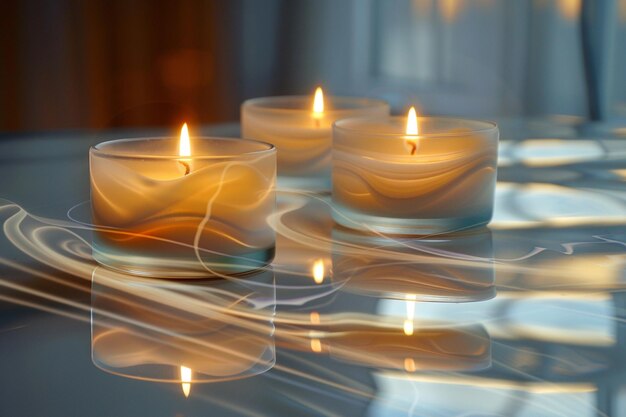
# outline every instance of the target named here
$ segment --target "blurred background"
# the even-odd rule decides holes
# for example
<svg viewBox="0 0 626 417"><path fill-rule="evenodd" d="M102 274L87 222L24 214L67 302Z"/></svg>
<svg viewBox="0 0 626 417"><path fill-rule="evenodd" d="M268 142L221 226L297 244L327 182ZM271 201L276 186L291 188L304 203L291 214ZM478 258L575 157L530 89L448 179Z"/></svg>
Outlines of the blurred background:
<svg viewBox="0 0 626 417"><path fill-rule="evenodd" d="M626 0L190 0L172 1L136 0L1 0L0 5L0 131L25 131L174 126L184 119L197 124L237 121L242 100L256 96L311 93L318 83L330 94L372 96L389 100L396 112L416 102L423 113L464 115L476 117L556 117L575 120L623 121L626 117Z"/></svg>

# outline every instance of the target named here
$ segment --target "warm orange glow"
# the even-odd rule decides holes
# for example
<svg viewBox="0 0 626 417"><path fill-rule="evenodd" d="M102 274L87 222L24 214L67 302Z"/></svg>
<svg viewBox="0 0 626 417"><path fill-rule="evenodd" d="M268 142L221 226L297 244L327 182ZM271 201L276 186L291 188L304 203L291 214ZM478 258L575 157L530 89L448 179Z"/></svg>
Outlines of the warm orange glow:
<svg viewBox="0 0 626 417"><path fill-rule="evenodd" d="M415 362L413 358L405 358L404 363L404 367L407 372L415 372L416 368L416 366Z"/></svg>
<svg viewBox="0 0 626 417"><path fill-rule="evenodd" d="M559 12L564 19L570 21L576 21L579 17L581 10L582 4L582 0L557 0L557 7Z"/></svg>
<svg viewBox="0 0 626 417"><path fill-rule="evenodd" d="M312 275L314 280L316 284L320 284L324 281L325 273L325 267L323 259L319 259L314 262L312 269Z"/></svg>
<svg viewBox="0 0 626 417"><path fill-rule="evenodd" d="M405 335L409 336L413 334L414 330L413 319L414 321L415 304L416 296L412 294L408 294L406 297L407 301L406 308L407 313L407 317L403 324L403 328Z"/></svg>
<svg viewBox="0 0 626 417"><path fill-rule="evenodd" d="M416 136L419 134L419 130L416 111L415 107L411 107L408 113L406 125L406 134L409 136ZM411 155L415 155L418 147L418 138L407 138L405 141L407 149L409 150Z"/></svg>
<svg viewBox="0 0 626 417"><path fill-rule="evenodd" d="M313 324L320 324L320 317L319 313L314 311L310 313L310 322Z"/></svg>
<svg viewBox="0 0 626 417"><path fill-rule="evenodd" d="M462 11L464 7L464 3L460 0L440 0L439 6L441 15L446 23L453 23L457 18Z"/></svg>
<svg viewBox="0 0 626 417"><path fill-rule="evenodd" d="M313 104L313 110L314 116L319 117L323 116L324 110L324 99L323 92L321 88L322 87L317 87L316 91L315 92Z"/></svg>
<svg viewBox="0 0 626 417"><path fill-rule="evenodd" d="M183 157L187 156L191 156L191 148L188 130L187 124L184 123L181 130L179 145L179 156Z"/></svg>
<svg viewBox="0 0 626 417"><path fill-rule="evenodd" d="M414 106L412 106L408 112L406 128L406 134L409 135L418 135L419 131L416 111Z"/></svg>
<svg viewBox="0 0 626 417"><path fill-rule="evenodd" d="M409 336L413 335L414 329L413 322L409 320L404 320L403 330L404 330L405 335Z"/></svg>
<svg viewBox="0 0 626 417"><path fill-rule="evenodd" d="M190 368L183 366L180 367L181 382L182 390L186 398L189 397L191 386L192 375L192 371Z"/></svg>
<svg viewBox="0 0 626 417"><path fill-rule="evenodd" d="M312 339L311 339L310 343L311 349L313 352L318 353L322 352L322 345L320 340L316 338Z"/></svg>

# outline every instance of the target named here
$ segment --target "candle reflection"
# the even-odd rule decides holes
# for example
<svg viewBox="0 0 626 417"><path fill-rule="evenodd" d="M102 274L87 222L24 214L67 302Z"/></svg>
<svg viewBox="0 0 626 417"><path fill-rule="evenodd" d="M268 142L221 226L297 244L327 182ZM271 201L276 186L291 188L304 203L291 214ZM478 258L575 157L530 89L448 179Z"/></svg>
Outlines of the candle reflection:
<svg viewBox="0 0 626 417"><path fill-rule="evenodd" d="M466 371L484 369L491 364L491 340L483 326L451 326L449 322L440 324L428 324L408 335L393 329L369 328L343 332L330 336L325 340L329 347L330 355L343 361L371 367L406 370L413 373L416 369L434 371Z"/></svg>
<svg viewBox="0 0 626 417"><path fill-rule="evenodd" d="M483 325L456 325L450 322L424 321L418 329L413 329L409 335L382 317L370 316L368 321L350 321L344 315L342 323L336 323L323 326L313 326L315 330L305 330L312 327L304 322L301 327L277 328L277 344L291 350L311 351L315 353L327 352L331 357L345 363L375 368L405 370L411 373L418 369L425 371L469 371L487 368L491 363L491 339Z"/></svg>
<svg viewBox="0 0 626 417"><path fill-rule="evenodd" d="M316 337L316 332L312 330L309 334L311 338L311 342L310 343L312 352L318 353L322 352L322 345L320 339ZM311 325L320 325L320 314L314 311L309 314Z"/></svg>
<svg viewBox="0 0 626 417"><path fill-rule="evenodd" d="M275 354L273 337L274 327L273 322L275 295L272 270L267 270L246 276L241 282L221 280L180 284L169 282L135 279L98 267L93 273L92 290L92 358L95 365L102 370L126 377L152 381L179 383L186 397L190 393L192 383L222 381L249 377L267 371L275 364Z"/></svg>
<svg viewBox="0 0 626 417"><path fill-rule="evenodd" d="M313 337L315 338L312 338L310 343L311 345L311 350L316 353L318 353L322 352L322 345L320 339Z"/></svg>
<svg viewBox="0 0 626 417"><path fill-rule="evenodd" d="M415 362L413 358L406 358L404 362L404 367L407 372L415 372L416 368L416 366Z"/></svg>
<svg viewBox="0 0 626 417"><path fill-rule="evenodd" d="M485 228L469 232L405 239L386 239L378 235L362 233L337 227L332 232L334 245L333 256L333 271L335 280L342 283L345 290L359 294L372 295L382 295L391 298L407 300L407 320L404 326L410 334L412 323L408 319L413 314L411 301L421 301L458 302L486 300L495 296L495 278L491 230Z"/></svg>

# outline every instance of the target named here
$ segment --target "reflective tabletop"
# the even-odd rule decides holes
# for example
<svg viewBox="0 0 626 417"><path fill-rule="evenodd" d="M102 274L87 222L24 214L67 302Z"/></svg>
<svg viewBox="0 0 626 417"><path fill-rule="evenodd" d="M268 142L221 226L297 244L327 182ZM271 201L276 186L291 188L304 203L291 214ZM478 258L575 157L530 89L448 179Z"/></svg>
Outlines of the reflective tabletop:
<svg viewBox="0 0 626 417"><path fill-rule="evenodd" d="M277 234L276 258L270 266L241 276L199 280L152 280L122 275L99 266L92 260L87 150L104 139L164 133L149 131L74 132L0 137L0 416L371 416L626 416L626 129L622 127L555 118L500 121L501 135L495 215L489 227L430 236L404 237L351 231L332 222L330 194L297 189L277 189L278 210L269 220ZM238 136L237 125L206 127L203 134Z"/></svg>

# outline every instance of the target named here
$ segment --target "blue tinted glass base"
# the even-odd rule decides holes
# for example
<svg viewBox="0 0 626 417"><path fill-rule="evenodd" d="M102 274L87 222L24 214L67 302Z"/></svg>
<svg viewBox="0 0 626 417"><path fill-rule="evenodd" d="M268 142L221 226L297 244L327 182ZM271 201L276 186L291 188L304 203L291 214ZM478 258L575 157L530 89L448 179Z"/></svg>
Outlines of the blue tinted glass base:
<svg viewBox="0 0 626 417"><path fill-rule="evenodd" d="M321 193L330 192L331 184L330 175L326 175L320 174L321 175L307 176L279 176L277 179L277 187L281 190L295 190Z"/></svg>
<svg viewBox="0 0 626 417"><path fill-rule="evenodd" d="M487 225L490 221L492 217L492 210L466 217L430 218L405 218L385 217L358 212L345 207L333 201L332 215L333 220L342 226L358 230L391 234L406 235L427 235L439 233L446 233L470 229Z"/></svg>
<svg viewBox="0 0 626 417"><path fill-rule="evenodd" d="M94 236L92 253L95 260L104 267L123 273L147 277L177 279L205 278L222 274L229 275L246 273L267 266L273 260L275 252L274 246L233 256L229 256L213 254L203 254L200 262L194 251L190 249L184 253L164 250L157 253L153 251L121 251Z"/></svg>

